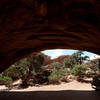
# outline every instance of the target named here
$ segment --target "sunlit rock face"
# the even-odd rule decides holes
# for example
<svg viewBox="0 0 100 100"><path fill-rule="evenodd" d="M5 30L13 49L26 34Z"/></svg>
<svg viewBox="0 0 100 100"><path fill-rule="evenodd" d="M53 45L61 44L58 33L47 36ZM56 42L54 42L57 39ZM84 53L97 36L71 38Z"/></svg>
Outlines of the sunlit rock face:
<svg viewBox="0 0 100 100"><path fill-rule="evenodd" d="M37 52L41 50L59 48L73 49L77 49L84 50L100 54L100 4L100 0L0 0L0 72L7 68L9 65L22 58L34 52Z"/></svg>

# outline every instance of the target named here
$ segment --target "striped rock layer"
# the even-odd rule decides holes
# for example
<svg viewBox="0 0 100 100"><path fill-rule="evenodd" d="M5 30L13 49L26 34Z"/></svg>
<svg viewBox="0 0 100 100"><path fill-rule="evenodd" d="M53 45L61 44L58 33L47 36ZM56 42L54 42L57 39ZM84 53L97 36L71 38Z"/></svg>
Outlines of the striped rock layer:
<svg viewBox="0 0 100 100"><path fill-rule="evenodd" d="M40 51L42 50L51 49L58 49L56 48L65 49L76 49L88 51L98 54L100 54L100 0L0 0L0 72L1 72L16 61L27 56Z"/></svg>

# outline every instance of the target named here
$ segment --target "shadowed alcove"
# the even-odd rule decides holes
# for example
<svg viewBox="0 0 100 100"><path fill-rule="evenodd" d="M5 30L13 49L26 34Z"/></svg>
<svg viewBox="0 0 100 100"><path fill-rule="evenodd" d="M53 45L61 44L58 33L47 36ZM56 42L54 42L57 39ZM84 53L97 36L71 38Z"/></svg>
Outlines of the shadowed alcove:
<svg viewBox="0 0 100 100"><path fill-rule="evenodd" d="M15 1L9 0L1 0L0 5L0 57L0 73L10 65L18 60L31 54L42 50L59 48L64 49L74 49L83 50L91 52L98 54L100 54L100 46L99 48L100 42L100 2L97 0L13 0Z"/></svg>

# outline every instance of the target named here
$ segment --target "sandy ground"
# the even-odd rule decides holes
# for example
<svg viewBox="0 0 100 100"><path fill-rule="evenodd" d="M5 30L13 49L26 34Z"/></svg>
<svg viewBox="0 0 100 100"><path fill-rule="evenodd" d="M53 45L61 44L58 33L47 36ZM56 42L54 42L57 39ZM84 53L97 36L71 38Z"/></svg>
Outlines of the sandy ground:
<svg viewBox="0 0 100 100"><path fill-rule="evenodd" d="M91 84L87 83L89 84L85 83L81 83L74 80L74 81L67 83L63 83L59 85L49 85L37 87L33 86L25 89L16 90L18 89L13 89L10 91L54 91L67 90L93 90L91 86Z"/></svg>
<svg viewBox="0 0 100 100"><path fill-rule="evenodd" d="M13 89L9 91L55 91L68 90L92 90L94 89L90 86L92 85L88 83L84 83L78 82L74 80L74 81L67 83L63 83L59 85L51 85L39 86L41 87L37 86L39 87L32 86L31 88L31 86L25 89ZM0 86L0 90L2 91L7 89L8 88L4 86Z"/></svg>
<svg viewBox="0 0 100 100"><path fill-rule="evenodd" d="M76 82L78 81L73 81L69 83L63 83L60 85L50 85L46 86L36 87L33 86L26 89L22 89L18 90L13 89L9 91L1 91L0 94L0 100L100 100L100 92L98 92L94 91L91 87L91 84ZM2 90L4 88L3 86Z"/></svg>

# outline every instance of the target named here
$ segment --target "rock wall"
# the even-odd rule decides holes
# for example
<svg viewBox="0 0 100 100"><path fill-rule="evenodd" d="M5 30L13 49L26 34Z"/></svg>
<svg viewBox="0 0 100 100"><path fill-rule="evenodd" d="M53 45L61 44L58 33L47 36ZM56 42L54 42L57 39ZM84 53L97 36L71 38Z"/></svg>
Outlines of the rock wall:
<svg viewBox="0 0 100 100"><path fill-rule="evenodd" d="M70 49L75 49L84 50L100 54L100 4L100 0L0 0L0 72L7 68L9 65L22 58L36 52L47 49L63 48Z"/></svg>

